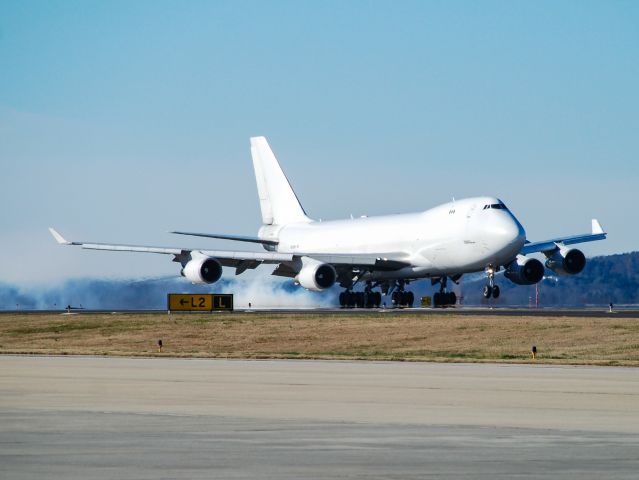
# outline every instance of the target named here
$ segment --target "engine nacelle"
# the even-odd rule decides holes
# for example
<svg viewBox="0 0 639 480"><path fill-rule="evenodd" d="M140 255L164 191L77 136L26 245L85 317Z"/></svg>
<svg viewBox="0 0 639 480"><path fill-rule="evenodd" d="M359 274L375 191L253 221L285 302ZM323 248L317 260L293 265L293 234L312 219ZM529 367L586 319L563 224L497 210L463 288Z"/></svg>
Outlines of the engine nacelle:
<svg viewBox="0 0 639 480"><path fill-rule="evenodd" d="M335 283L337 276L335 269L332 265L324 263L308 258L302 258L302 267L294 279L305 288L314 291L321 291L331 287Z"/></svg>
<svg viewBox="0 0 639 480"><path fill-rule="evenodd" d="M584 268L586 264L586 259L584 253L577 249L560 249L553 254L547 259L545 264L547 268L559 275L572 275L580 273Z"/></svg>
<svg viewBox="0 0 639 480"><path fill-rule="evenodd" d="M219 280L222 275L222 266L217 259L210 257L198 257L189 261L184 267L182 271L182 275L195 284L212 284Z"/></svg>
<svg viewBox="0 0 639 480"><path fill-rule="evenodd" d="M510 263L506 269L504 274L506 278L519 285L530 285L535 284L542 280L544 273L544 266L539 260L532 258L527 258L523 256L518 256L516 260Z"/></svg>

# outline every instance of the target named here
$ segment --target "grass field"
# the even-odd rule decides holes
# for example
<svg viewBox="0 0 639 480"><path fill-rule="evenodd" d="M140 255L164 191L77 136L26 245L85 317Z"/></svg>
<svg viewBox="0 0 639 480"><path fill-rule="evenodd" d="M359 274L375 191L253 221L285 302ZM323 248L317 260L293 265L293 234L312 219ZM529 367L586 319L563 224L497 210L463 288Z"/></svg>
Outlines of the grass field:
<svg viewBox="0 0 639 480"><path fill-rule="evenodd" d="M639 320L618 318L511 317L437 315L396 315L391 312L353 315L343 314L235 313L169 315L160 313L126 314L0 314L0 354L64 354L246 358L348 359L465 362L532 362L530 352L532 344L538 347L538 363L617 365L639 366ZM163 341L163 353L156 351L159 338Z"/></svg>

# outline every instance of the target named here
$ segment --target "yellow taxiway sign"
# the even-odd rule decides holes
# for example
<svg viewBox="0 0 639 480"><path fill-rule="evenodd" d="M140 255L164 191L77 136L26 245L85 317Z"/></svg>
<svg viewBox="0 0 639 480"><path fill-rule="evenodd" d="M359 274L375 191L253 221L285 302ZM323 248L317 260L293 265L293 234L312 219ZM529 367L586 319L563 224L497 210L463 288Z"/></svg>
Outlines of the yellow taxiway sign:
<svg viewBox="0 0 639 480"><path fill-rule="evenodd" d="M172 293L167 295L167 307L169 311L204 311L227 310L233 310L233 294L176 294Z"/></svg>

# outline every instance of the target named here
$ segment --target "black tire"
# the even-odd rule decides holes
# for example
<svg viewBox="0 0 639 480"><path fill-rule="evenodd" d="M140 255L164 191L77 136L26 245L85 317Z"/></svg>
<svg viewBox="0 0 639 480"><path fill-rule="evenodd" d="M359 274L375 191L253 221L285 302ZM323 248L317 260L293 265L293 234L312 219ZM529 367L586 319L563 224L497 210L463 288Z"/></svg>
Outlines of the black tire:
<svg viewBox="0 0 639 480"><path fill-rule="evenodd" d="M414 293L411 291L407 292L406 293L406 305L410 308L412 308L414 303Z"/></svg>
<svg viewBox="0 0 639 480"><path fill-rule="evenodd" d="M434 308L435 308L439 307L442 303L442 297L441 293L437 292L433 295L432 304Z"/></svg>
<svg viewBox="0 0 639 480"><path fill-rule="evenodd" d="M449 292L445 292L443 293L442 294L442 302L443 306L447 306L446 307L450 305L450 294Z"/></svg>
<svg viewBox="0 0 639 480"><path fill-rule="evenodd" d="M341 292L339 295L339 304L341 308L345 307L346 302L345 296L346 298L346 292Z"/></svg>
<svg viewBox="0 0 639 480"><path fill-rule="evenodd" d="M365 296L363 292L356 292L356 306L359 308L363 308L364 306Z"/></svg>
<svg viewBox="0 0 639 480"><path fill-rule="evenodd" d="M366 308L373 308L375 307L376 295L374 292L368 292L370 293L365 293L365 302Z"/></svg>
<svg viewBox="0 0 639 480"><path fill-rule="evenodd" d="M345 299L345 306L348 308L352 308L354 303L354 293L352 292L346 292Z"/></svg>
<svg viewBox="0 0 639 480"><path fill-rule="evenodd" d="M492 295L494 299L495 299L499 298L500 294L500 290L499 286L495 285L492 290Z"/></svg>
<svg viewBox="0 0 639 480"><path fill-rule="evenodd" d="M483 294L484 298L489 299L492 295L492 288L490 285L486 285L483 290Z"/></svg>
<svg viewBox="0 0 639 480"><path fill-rule="evenodd" d="M393 308L394 307L399 307L401 299L399 294L401 293L396 291L394 293L393 291L391 298Z"/></svg>
<svg viewBox="0 0 639 480"><path fill-rule="evenodd" d="M449 304L452 306L456 305L457 301L457 298L455 292L450 292L450 300Z"/></svg>

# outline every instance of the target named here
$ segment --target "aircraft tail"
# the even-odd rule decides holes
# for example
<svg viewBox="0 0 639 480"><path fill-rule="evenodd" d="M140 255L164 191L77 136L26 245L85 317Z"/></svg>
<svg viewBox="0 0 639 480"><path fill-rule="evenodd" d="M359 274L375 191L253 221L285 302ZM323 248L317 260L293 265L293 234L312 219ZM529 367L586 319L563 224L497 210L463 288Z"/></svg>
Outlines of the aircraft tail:
<svg viewBox="0 0 639 480"><path fill-rule="evenodd" d="M265 137L254 137L250 138L251 146L251 153L253 161L263 223L267 225L283 225L291 223L308 222L312 221L306 214L288 180L281 168Z"/></svg>

